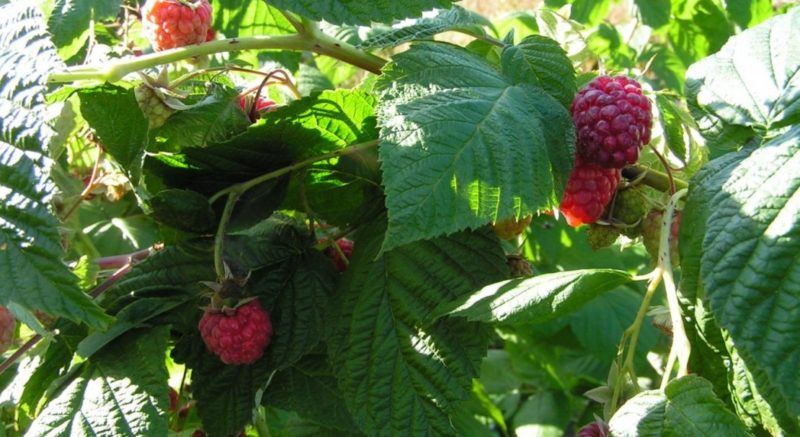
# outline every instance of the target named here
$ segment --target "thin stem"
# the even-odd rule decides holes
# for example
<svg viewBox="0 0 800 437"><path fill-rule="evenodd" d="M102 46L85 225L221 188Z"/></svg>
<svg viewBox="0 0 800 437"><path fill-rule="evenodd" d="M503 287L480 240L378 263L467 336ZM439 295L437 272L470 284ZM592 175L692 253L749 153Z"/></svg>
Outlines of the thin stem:
<svg viewBox="0 0 800 437"><path fill-rule="evenodd" d="M36 334L29 340L19 348L10 356L4 361L0 365L0 375L9 368L19 359L27 352L37 344L42 338L42 335Z"/></svg>
<svg viewBox="0 0 800 437"><path fill-rule="evenodd" d="M225 278L225 269L223 256L225 233L226 233L227 225L232 215L234 205L244 191L235 190L229 193L220 221L215 238L214 251L214 261L215 271L219 279Z"/></svg>
<svg viewBox="0 0 800 437"><path fill-rule="evenodd" d="M102 159L102 151L100 147L97 147L97 156L88 182L80 194L79 197L66 212L61 219L62 221L66 221L78 208L85 199L89 196L91 192L97 185L100 164Z"/></svg>
<svg viewBox="0 0 800 437"><path fill-rule="evenodd" d="M302 34L305 33L305 29L301 21L296 18L293 14L289 12L284 10L279 10L282 14L293 27L298 34Z"/></svg>
<svg viewBox="0 0 800 437"><path fill-rule="evenodd" d="M137 262L143 260L153 253L162 249L164 244L158 243L148 248L127 254L119 255L97 258L95 261L100 269L106 269L119 268L127 264Z"/></svg>
<svg viewBox="0 0 800 437"><path fill-rule="evenodd" d="M377 146L379 140L374 140L364 143L358 144L341 149L322 155L310 158L280 169L265 174L229 187L222 190L212 195L209 201L213 203L223 196L233 192L239 192L240 194L264 182L305 167L314 163L346 155Z"/></svg>
<svg viewBox="0 0 800 437"><path fill-rule="evenodd" d="M641 305L631 326L626 329L623 339L628 335L630 339L623 364L619 369L619 375L612 394L611 407L612 414L616 411L625 383L627 373L632 373L633 369L633 364L639 336L643 322L646 316L651 301L661 281L663 275L663 271L659 265L652 273L651 279L645 294Z"/></svg>
<svg viewBox="0 0 800 437"><path fill-rule="evenodd" d="M671 187L670 179L677 190L688 188L688 183L685 181L662 172L637 165L623 168L622 174L626 179L633 180L640 180L642 183L662 192L671 192Z"/></svg>
<svg viewBox="0 0 800 437"><path fill-rule="evenodd" d="M678 203L687 193L687 189L682 189L674 194L671 198L663 215L661 229L658 264L663 271L664 282L672 325L673 339L670 356L678 359L678 368L677 377L679 378L688 374L688 364L691 351L691 346L683 324L679 300L672 273L672 262L670 252L670 242L672 222ZM668 365L662 379L661 389L665 388L670 379L672 366Z"/></svg>
<svg viewBox="0 0 800 437"><path fill-rule="evenodd" d="M650 148L656 156L661 163L665 171L668 178L669 186L669 194L671 195L675 193L676 187L674 179L672 173L671 168L669 164L662 154L654 147L650 144Z"/></svg>

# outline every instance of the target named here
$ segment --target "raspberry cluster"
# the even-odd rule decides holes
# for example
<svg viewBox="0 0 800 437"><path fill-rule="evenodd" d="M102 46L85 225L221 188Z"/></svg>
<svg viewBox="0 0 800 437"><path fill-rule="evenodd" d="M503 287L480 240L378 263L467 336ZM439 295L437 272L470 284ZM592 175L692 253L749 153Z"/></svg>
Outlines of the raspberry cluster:
<svg viewBox="0 0 800 437"><path fill-rule="evenodd" d="M143 29L146 36L154 50L158 51L202 43L208 39L211 22L212 8L207 0L148 0L142 10Z"/></svg>
<svg viewBox="0 0 800 437"><path fill-rule="evenodd" d="M341 238L335 241L339 249L338 251L334 246L330 246L325 249L325 253L333 262L335 267L338 272L343 272L346 270L349 263L349 259L351 258L354 246L354 242L346 238ZM322 238L319 242L325 243L328 238Z"/></svg>
<svg viewBox="0 0 800 437"><path fill-rule="evenodd" d="M252 364L260 358L269 343L272 332L272 327L269 315L263 308L258 300L254 299L234 309L216 311L210 308L206 309L198 325L202 337L209 350L220 357L222 362L229 365L244 364Z"/></svg>
<svg viewBox="0 0 800 437"><path fill-rule="evenodd" d="M620 76L615 77L599 76L578 92L570 107L577 134L577 154L575 166L570 174L560 208L570 226L596 223L614 194L620 179L620 168L638 161L640 146L649 142L652 119L650 101L642 94L640 84L632 79Z"/></svg>

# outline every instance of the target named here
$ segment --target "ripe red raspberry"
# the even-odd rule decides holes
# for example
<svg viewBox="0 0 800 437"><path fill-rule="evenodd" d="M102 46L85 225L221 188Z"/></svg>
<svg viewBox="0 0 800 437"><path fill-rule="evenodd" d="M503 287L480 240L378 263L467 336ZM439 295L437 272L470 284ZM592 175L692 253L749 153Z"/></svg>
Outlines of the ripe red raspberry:
<svg viewBox="0 0 800 437"><path fill-rule="evenodd" d="M154 50L158 51L206 42L211 20L212 8L207 0L148 0L142 9L143 29L146 36Z"/></svg>
<svg viewBox="0 0 800 437"><path fill-rule="evenodd" d="M600 76L591 82L576 95L570 107L577 134L577 151L585 160L607 168L620 168L635 163L638 159L641 146L650 142L652 118L650 101L642 93L640 84L634 80L621 76L612 77Z"/></svg>
<svg viewBox="0 0 800 437"><path fill-rule="evenodd" d="M576 227L582 224L591 224L596 222L601 216L616 189L620 179L620 170L603 168L595 165L578 162L570 174L564 196L559 208L570 226Z"/></svg>
<svg viewBox="0 0 800 437"><path fill-rule="evenodd" d="M326 247L325 253L333 262L337 271L342 273L346 270L353 251L354 245L353 241L345 238L339 238L336 242L341 252L332 246ZM323 243L328 239L323 237L319 242ZM343 253L345 258L341 257Z"/></svg>
<svg viewBox="0 0 800 437"><path fill-rule="evenodd" d="M14 338L16 326L16 320L11 312L6 308L0 305L0 353L5 352L11 345Z"/></svg>
<svg viewBox="0 0 800 437"><path fill-rule="evenodd" d="M219 311L207 308L199 323L199 329L202 337L209 350L220 357L221 361L228 365L243 364L251 364L261 357L265 348L269 344L272 330L269 314L265 311L258 300L254 299L234 309L226 309Z"/></svg>
<svg viewBox="0 0 800 437"><path fill-rule="evenodd" d="M610 431L608 425L603 422L594 422L587 425L580 429L576 436L577 437L607 437Z"/></svg>

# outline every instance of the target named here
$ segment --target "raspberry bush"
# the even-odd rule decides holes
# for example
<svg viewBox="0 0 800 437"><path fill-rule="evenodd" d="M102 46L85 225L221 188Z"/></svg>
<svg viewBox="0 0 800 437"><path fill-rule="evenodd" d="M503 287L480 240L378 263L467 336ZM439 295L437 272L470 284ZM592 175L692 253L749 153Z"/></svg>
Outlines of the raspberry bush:
<svg viewBox="0 0 800 437"><path fill-rule="evenodd" d="M800 317L794 309L800 298L800 184L799 71L800 10L790 2L673 2L550 1L528 10L502 10L517 2L422 0L355 2L347 0L135 0L92 2L4 1L0 7L0 330L0 422L5 436L263 436L788 435L800 435Z"/></svg>

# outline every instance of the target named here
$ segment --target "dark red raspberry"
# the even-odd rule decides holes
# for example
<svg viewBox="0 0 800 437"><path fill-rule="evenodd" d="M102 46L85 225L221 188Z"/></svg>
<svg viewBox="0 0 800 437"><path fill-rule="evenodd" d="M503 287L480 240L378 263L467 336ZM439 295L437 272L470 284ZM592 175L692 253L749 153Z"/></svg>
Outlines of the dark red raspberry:
<svg viewBox="0 0 800 437"><path fill-rule="evenodd" d="M206 41L211 21L212 8L207 0L148 0L142 10L143 29L146 36L154 50L158 51L202 43Z"/></svg>
<svg viewBox="0 0 800 437"><path fill-rule="evenodd" d="M577 151L585 160L607 168L620 168L634 163L638 160L640 147L650 142L652 118L650 101L642 93L640 84L635 80L621 76L612 77L600 76L591 82L576 95L570 108L577 133Z"/></svg>
<svg viewBox="0 0 800 437"><path fill-rule="evenodd" d="M341 252L334 247L330 246L325 250L325 254L333 261L337 271L342 272L346 270L353 251L354 245L353 241L345 238L339 238L336 242ZM326 238L322 238L320 242L325 244ZM345 258L341 257L343 253Z"/></svg>
<svg viewBox="0 0 800 437"><path fill-rule="evenodd" d="M178 405L179 397L177 391L170 387L169 390L169 394L170 404L169 411L173 411L173 412L177 409Z"/></svg>
<svg viewBox="0 0 800 437"><path fill-rule="evenodd" d="M608 425L603 422L594 422L587 425L580 429L576 436L577 437L607 437L610 431Z"/></svg>
<svg viewBox="0 0 800 437"><path fill-rule="evenodd" d="M221 361L229 365L242 364L250 364L258 360L263 354L264 350L269 343L272 332L272 327L269 316L256 298L234 309L226 309L219 311L207 308L199 323L199 329L202 337L209 350L220 357Z"/></svg>
<svg viewBox="0 0 800 437"><path fill-rule="evenodd" d="M620 171L616 169L609 169L590 164L578 162L570 174L564 196L559 208L570 226L576 227L582 224L593 224L602 216L604 209L615 192L620 179Z"/></svg>
<svg viewBox="0 0 800 437"><path fill-rule="evenodd" d="M16 320L11 312L6 308L0 305L0 353L5 352L11 345L14 339L16 327Z"/></svg>

